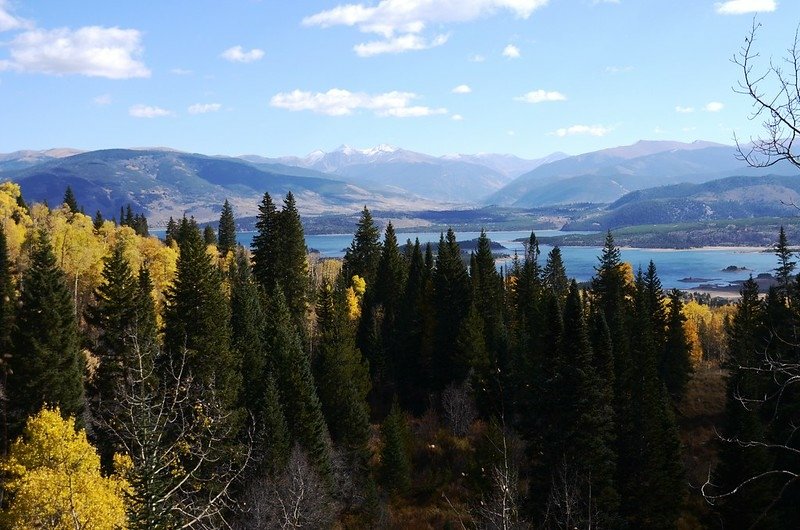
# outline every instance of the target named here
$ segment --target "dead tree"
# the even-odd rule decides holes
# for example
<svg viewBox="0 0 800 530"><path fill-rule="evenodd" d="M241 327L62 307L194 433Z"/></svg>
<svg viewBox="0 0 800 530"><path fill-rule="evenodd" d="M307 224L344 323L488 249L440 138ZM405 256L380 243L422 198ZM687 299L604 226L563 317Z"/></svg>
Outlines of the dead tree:
<svg viewBox="0 0 800 530"><path fill-rule="evenodd" d="M784 57L775 60L771 58L764 64L760 54L754 47L758 30L761 25L754 20L752 28L742 47L732 60L741 70L741 78L734 92L748 96L752 100L753 110L749 119L762 121L763 135L751 137L749 142L742 143L739 138L735 138L739 159L754 167L769 167L785 160L800 168L800 152L796 143L800 134L800 26L796 32L794 40Z"/></svg>

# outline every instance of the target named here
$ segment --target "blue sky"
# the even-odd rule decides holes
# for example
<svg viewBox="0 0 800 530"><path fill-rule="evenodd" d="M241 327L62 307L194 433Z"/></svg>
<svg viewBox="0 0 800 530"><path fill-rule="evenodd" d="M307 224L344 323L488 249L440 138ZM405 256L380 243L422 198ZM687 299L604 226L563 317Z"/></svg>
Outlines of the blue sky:
<svg viewBox="0 0 800 530"><path fill-rule="evenodd" d="M730 60L743 43L756 14L761 27L756 46L764 58L782 56L793 40L800 18L800 2L793 0L369 0L346 3L310 0L227 0L103 1L0 0L0 152L58 147L92 148L162 146L209 154L303 155L315 149L331 150L343 143L362 148L384 143L433 154L496 152L535 158L558 150L573 154L649 139L732 141L733 132L744 136L758 131L758 124L747 120L751 107L747 98L732 92L741 72Z"/></svg>

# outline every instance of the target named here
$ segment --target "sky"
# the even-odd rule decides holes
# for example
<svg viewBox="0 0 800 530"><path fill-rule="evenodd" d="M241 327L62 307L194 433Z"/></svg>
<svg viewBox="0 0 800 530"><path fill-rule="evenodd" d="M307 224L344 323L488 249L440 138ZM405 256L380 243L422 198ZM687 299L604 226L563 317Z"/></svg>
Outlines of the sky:
<svg viewBox="0 0 800 530"><path fill-rule="evenodd" d="M82 149L158 146L208 154L304 155L316 149L330 151L343 144L363 148L386 144L435 155L490 152L537 158L558 151L574 154L651 139L732 143L734 132L741 137L759 133L759 122L747 119L753 111L748 97L734 93L742 71L732 60L755 23L760 24L754 48L760 53L760 67L785 56L800 24L800 0L353 0L349 3L311 0L168 0L147 2L127 0L0 0L0 152L67 147Z"/></svg>

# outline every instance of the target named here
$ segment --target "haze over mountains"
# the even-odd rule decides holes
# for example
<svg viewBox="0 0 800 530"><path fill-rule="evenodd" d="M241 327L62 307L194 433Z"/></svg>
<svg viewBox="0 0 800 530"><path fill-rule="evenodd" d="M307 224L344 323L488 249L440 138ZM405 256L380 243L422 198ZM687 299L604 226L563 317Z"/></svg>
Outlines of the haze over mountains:
<svg viewBox="0 0 800 530"><path fill-rule="evenodd" d="M155 225L185 213L202 221L216 219L222 202L228 197L241 217L255 215L258 202L265 190L278 197L292 190L303 215L354 212L365 204L376 210L443 210L493 205L522 208L581 203L606 204L592 222L596 225L613 225L615 219L632 217L618 210L643 201L664 200L658 193L628 195L628 202L616 202L631 192L672 184L698 184L730 176L798 175L797 169L787 163L760 169L749 168L736 157L734 147L708 142L641 141L634 144L573 156L557 153L531 161L511 155L491 154L433 156L386 145L363 150L345 146L330 152L316 151L305 157L266 158L252 154L236 158L185 153L164 148L116 149L82 152L70 148L0 154L0 179L20 182L26 199L58 204L67 185L71 186L88 213L99 210L109 217L127 202L147 214ZM754 194L729 193L727 206L717 208L735 215L748 213L730 205L751 200ZM778 184L772 183L763 197L775 197ZM706 192L707 202L715 198L713 186ZM640 207L638 217L648 218ZM650 208L664 205L650 202Z"/></svg>

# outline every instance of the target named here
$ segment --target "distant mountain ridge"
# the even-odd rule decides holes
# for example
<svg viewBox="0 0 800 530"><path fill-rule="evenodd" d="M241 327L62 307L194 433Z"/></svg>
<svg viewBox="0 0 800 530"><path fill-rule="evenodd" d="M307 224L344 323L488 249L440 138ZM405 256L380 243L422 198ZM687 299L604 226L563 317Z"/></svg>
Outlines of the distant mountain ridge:
<svg viewBox="0 0 800 530"><path fill-rule="evenodd" d="M486 199L483 203L519 207L534 207L546 205L590 202L597 203L611 203L631 191L669 184L685 182L699 183L731 175L797 174L797 169L790 164L779 164L770 168L750 168L736 157L736 151L734 147L700 141L689 143L658 141L640 141L633 145L612 148L567 158L540 166L516 179Z"/></svg>
<svg viewBox="0 0 800 530"><path fill-rule="evenodd" d="M372 148L359 149L344 145L331 152L317 150L304 157L281 157L272 159L248 155L240 157L254 163L268 163L305 168L327 173L357 185L377 187L384 190L411 194L435 200L467 204L476 203L500 189L518 175L544 164L568 156L562 153L555 153L544 158L535 160L527 160L511 155L490 154L434 156L407 150L386 144L382 144Z"/></svg>

